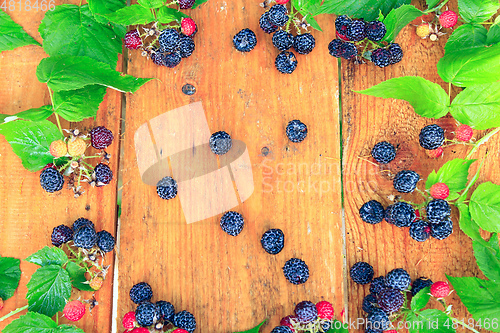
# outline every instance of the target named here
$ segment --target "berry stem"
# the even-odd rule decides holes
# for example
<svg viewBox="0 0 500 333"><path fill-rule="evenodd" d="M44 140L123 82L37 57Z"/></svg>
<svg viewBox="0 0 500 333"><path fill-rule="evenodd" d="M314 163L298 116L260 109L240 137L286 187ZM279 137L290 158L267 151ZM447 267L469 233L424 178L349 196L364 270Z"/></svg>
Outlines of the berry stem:
<svg viewBox="0 0 500 333"><path fill-rule="evenodd" d="M470 159L471 157L474 153L481 145L485 143L493 136L500 131L500 127L499 127L494 130L490 132L484 136L478 141L476 143L466 157L466 159Z"/></svg>
<svg viewBox="0 0 500 333"><path fill-rule="evenodd" d="M452 316L445 313L453 322L459 324L463 327L470 330L471 331L475 333L480 333L480 332L466 324L462 321Z"/></svg>
<svg viewBox="0 0 500 333"><path fill-rule="evenodd" d="M0 318L0 322L1 322L6 319L22 311L27 309L29 306L30 305L25 305L25 306L18 308L17 309L10 312L6 315Z"/></svg>
<svg viewBox="0 0 500 333"><path fill-rule="evenodd" d="M56 112L55 114L55 116L57 123L57 125L61 134L63 135L62 127L61 126L59 116ZM51 89L47 86L51 103L52 107L53 112L54 110L54 104L53 97Z"/></svg>
<svg viewBox="0 0 500 333"><path fill-rule="evenodd" d="M293 0L292 1L290 7L290 11L289 18L286 24L286 26L285 28L286 32L290 32L289 30L290 24L293 19L294 15L295 15L293 9L294 9Z"/></svg>
<svg viewBox="0 0 500 333"><path fill-rule="evenodd" d="M449 82L448 93L449 100L448 101L449 105L451 102L451 89L452 87L451 82Z"/></svg>
<svg viewBox="0 0 500 333"><path fill-rule="evenodd" d="M440 10L449 0L445 0L444 2L437 6L433 8L427 10L422 13L427 14Z"/></svg>

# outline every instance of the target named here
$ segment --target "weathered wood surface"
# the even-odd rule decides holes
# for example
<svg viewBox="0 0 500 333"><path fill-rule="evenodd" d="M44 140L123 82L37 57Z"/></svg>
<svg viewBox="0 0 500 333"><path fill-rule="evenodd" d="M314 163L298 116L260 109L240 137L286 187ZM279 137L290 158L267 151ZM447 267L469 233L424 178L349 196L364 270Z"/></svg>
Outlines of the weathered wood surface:
<svg viewBox="0 0 500 333"><path fill-rule="evenodd" d="M53 228L61 223L71 225L78 217L86 217L94 222L98 231L104 229L114 234L117 208L116 201L117 186L116 178L107 186L100 188L88 188L80 198L74 200L72 191L65 188L54 194L48 194L39 186L39 172L31 173L23 168L20 160L12 151L11 147L2 136L0 140L0 216L0 255L24 259L41 248L51 244L50 237ZM0 112L11 114L32 108L50 104L50 99L46 85L39 82L35 74L36 68L41 59L47 56L40 46L27 46L15 50L0 52L0 79L3 87L0 91ZM63 123L63 128L77 128L85 132L98 124L105 126L115 133L116 140L107 150L113 157L110 167L117 176L120 129L121 94L110 90L101 105L96 121L91 120L79 123ZM107 332L102 328L111 326L113 259L113 255L108 255L106 260L111 266L108 277L100 291L95 296L100 305L93 309L91 316L88 312L78 325L87 332ZM22 261L21 266L22 274L20 286L13 297L5 302L5 306L0 312L0 317L18 307L26 305L26 285L31 275L38 266ZM38 26L45 13L34 10L6 12L40 43L42 40L38 32ZM91 292L78 293L74 291L72 295L76 300L80 294L84 300L93 297ZM16 315L1 323L0 330L13 319L20 316Z"/></svg>
<svg viewBox="0 0 500 333"><path fill-rule="evenodd" d="M271 35L264 34L258 25L258 17L264 12L255 2L212 0L190 12L201 30L195 38L196 52L173 70L158 67L135 51L129 53L128 74L159 79L145 85L137 94L127 96L126 129L124 134L123 195L119 265L118 324L124 313L135 308L127 295L133 284L146 280L154 289L153 301L164 300L172 302L177 310L187 309L196 316L200 333L244 331L266 318L270 319L262 331L269 331L279 323L280 318L293 312L294 304L304 300L318 301L324 299L332 301L338 314L343 308L343 268L338 105L337 101L338 87L337 62L328 53L327 46L333 35L333 19L325 16L319 21L326 33L315 32L316 47L310 55L298 57L298 69L291 75L282 75L273 67L277 50L272 46ZM221 130L228 132L234 140L243 141L248 149L253 177L254 191L250 198L233 208L245 217L245 227L239 236L232 237L224 233L218 224L222 214L187 225L180 202L181 197L193 198L202 189L179 186L179 196L167 202L158 197L154 186L145 184L141 179L136 159L134 135L141 125L149 121L158 146L168 146L168 138L179 141L179 136L202 129L198 124L186 123L174 136L167 134L175 130L166 126L159 130L156 117L176 108L198 101L202 103L209 129L208 134ZM288 283L281 272L284 262L293 257L304 259L312 272L309 281L299 287ZM281 228L285 234L285 249L276 256L268 255L260 246L260 237L268 228ZM256 32L258 44L252 52L244 55L234 49L231 41L234 34L247 27ZM299 119L307 124L309 132L305 141L296 145L289 142L285 134L286 124L293 119ZM141 161L150 158L149 166L156 158L146 124L139 136ZM174 175L179 168L193 168L188 155L175 163L171 160ZM186 82L196 86L196 94L190 97L182 94L181 89ZM172 148L158 149L160 156L168 155ZM221 198L204 198L215 206ZM204 148L189 145L193 152ZM160 178L166 175L168 168L166 164ZM206 156L206 165L211 158L210 153ZM222 156L218 163L225 165Z"/></svg>
<svg viewBox="0 0 500 333"><path fill-rule="evenodd" d="M419 145L418 136L422 127L436 122L446 130L446 136L451 139L457 126L454 118L428 119L418 116L407 102L390 99L377 98L352 92L365 89L391 78L413 75L417 75L439 84L447 91L449 86L437 74L436 63L444 54L445 37L436 42L420 38L416 35L414 26L410 25L404 28L396 40L403 48L404 58L400 63L381 69L372 64L358 65L342 61L342 84L344 188L346 225L347 266L351 267L355 262L365 261L373 265L376 276L384 275L392 269L401 267L407 270L413 279L422 276L428 277L435 281L446 281L445 273L452 276L482 276L473 256L471 240L458 227L458 210L453 209L454 232L448 239L441 241L431 239L423 243L416 242L409 235L408 228L398 228L385 222L375 225L369 225L360 219L358 211L362 204L370 200L379 200L386 208L391 202L389 196L399 194L393 189L392 178L399 170L414 170L425 179L431 170L436 170L448 160L467 157L468 148L464 146L445 147L443 156L432 160ZM486 181L498 182L500 136L496 136L474 154L473 158L484 158L486 151L489 153L477 184ZM385 140L399 146L395 160L385 167L373 165L365 160L371 160L370 151L374 144ZM369 294L369 287L355 284L348 278L349 317L353 319L364 316L361 306L363 297ZM455 293L451 297L455 316L461 319L471 318ZM420 200L420 194L402 195L405 200ZM450 9L456 9L457 2L449 1ZM471 173L476 173L478 162L471 166ZM475 130L475 138L479 138L484 134ZM452 91L452 97L460 91L455 87ZM417 186L425 190L425 180ZM437 301L434 306L441 308Z"/></svg>

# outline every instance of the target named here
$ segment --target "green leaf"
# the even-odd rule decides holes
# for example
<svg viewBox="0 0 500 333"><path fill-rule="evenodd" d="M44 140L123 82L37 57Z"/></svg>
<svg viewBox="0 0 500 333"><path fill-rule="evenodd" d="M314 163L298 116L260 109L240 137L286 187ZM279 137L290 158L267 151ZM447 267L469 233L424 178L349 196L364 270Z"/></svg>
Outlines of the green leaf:
<svg viewBox="0 0 500 333"><path fill-rule="evenodd" d="M473 245L474 255L479 268L480 268L483 273L489 280L498 284L500 283L500 251L498 241L498 236L495 232L491 237L488 243L488 247L477 241L473 241Z"/></svg>
<svg viewBox="0 0 500 333"><path fill-rule="evenodd" d="M33 274L27 285L28 291L26 298L28 299L29 306L28 310L44 314L50 317L63 310L67 300L70 298L72 285L67 271L58 265L48 265L40 268Z"/></svg>
<svg viewBox="0 0 500 333"><path fill-rule="evenodd" d="M89 0L87 1L90 10L94 16L95 20L101 23L105 24L110 21L102 15L109 14L114 12L126 6L126 1L120 0L108 0L104 1L100 0Z"/></svg>
<svg viewBox="0 0 500 333"><path fill-rule="evenodd" d="M482 229L491 232L500 232L500 186L490 182L486 182L479 185L472 195L470 201L470 210L472 218Z"/></svg>
<svg viewBox="0 0 500 333"><path fill-rule="evenodd" d="M441 1L439 0L426 0L426 3L429 9L433 8Z"/></svg>
<svg viewBox="0 0 500 333"><path fill-rule="evenodd" d="M39 32L44 40L43 47L46 53L52 56L68 55L69 56L86 56L100 62L108 64L111 68L115 68L117 64L118 56L122 49L122 41L111 27L100 23L96 21L88 5L77 6L77 5L64 4L56 6L55 10L47 12L39 27Z"/></svg>
<svg viewBox="0 0 500 333"><path fill-rule="evenodd" d="M26 314L21 316L17 319L13 321L8 325L4 328L3 332L6 333L53 333L57 327L57 324L49 317L45 315L33 312L29 312Z"/></svg>
<svg viewBox="0 0 500 333"><path fill-rule="evenodd" d="M91 85L81 89L55 92L53 96L54 104L54 112L70 122L78 122L84 119L96 116L100 104L103 100L106 93L106 87L98 85Z"/></svg>
<svg viewBox="0 0 500 333"><path fill-rule="evenodd" d="M68 262L68 257L62 249L55 247L50 247L46 246L40 250L30 256L25 260L31 263L41 266L56 265L62 266Z"/></svg>
<svg viewBox="0 0 500 333"><path fill-rule="evenodd" d="M154 8L159 8L163 6L165 2L164 0L137 0L138 4L144 7L149 9Z"/></svg>
<svg viewBox="0 0 500 333"><path fill-rule="evenodd" d="M479 227L472 219L470 213L468 205L463 203L457 203L456 205L459 210L460 215L459 220L459 225L461 230L468 236L473 240L479 242L486 243L482 238L480 234Z"/></svg>
<svg viewBox="0 0 500 333"><path fill-rule="evenodd" d="M310 15L306 17L306 22L313 28L319 31L322 31L321 26L320 28L319 24L313 16Z"/></svg>
<svg viewBox="0 0 500 333"><path fill-rule="evenodd" d="M500 109L500 82L495 82L493 83L472 85L458 94L452 102L450 112L455 119L461 123L465 124L480 130L488 129L500 126L500 112L497 111Z"/></svg>
<svg viewBox="0 0 500 333"><path fill-rule="evenodd" d="M261 326L265 323L267 319L263 321L259 324L253 328L252 329L240 332L234 332L237 333L259 333Z"/></svg>
<svg viewBox="0 0 500 333"><path fill-rule="evenodd" d="M4 115L3 119L0 119L3 122L14 121L12 120L23 119L33 121L42 121L48 118L53 113L52 106L46 105L41 107L29 109L18 113L13 115ZM6 118L10 118L7 121Z"/></svg>
<svg viewBox="0 0 500 333"><path fill-rule="evenodd" d="M25 32L20 25L19 25L12 20L9 15L2 10L0 10L0 51L12 50L18 47L29 45L40 45L39 43Z"/></svg>
<svg viewBox="0 0 500 333"><path fill-rule="evenodd" d="M402 99L410 103L414 109L416 113L424 117L433 118L438 118L442 117L448 113L449 98L447 93L437 84L417 76L407 76L405 77L395 78L384 81L377 85L362 91L354 91L359 93L378 97Z"/></svg>
<svg viewBox="0 0 500 333"><path fill-rule="evenodd" d="M21 275L20 264L20 259L9 257L0 257L0 299L6 300L12 297L19 284L20 279Z"/></svg>
<svg viewBox="0 0 500 333"><path fill-rule="evenodd" d="M412 5L404 5L396 9L391 10L385 18L383 22L386 26L387 32L382 41L393 42L401 30L412 21L424 13Z"/></svg>
<svg viewBox="0 0 500 333"><path fill-rule="evenodd" d="M122 74L112 69L104 63L100 63L90 58L81 56L56 56L43 59L38 66L36 73L39 81L47 84L53 91L69 90L73 90L96 84L110 87L116 90L124 92L134 92L151 79L136 78L129 75Z"/></svg>
<svg viewBox="0 0 500 333"><path fill-rule="evenodd" d="M457 201L459 203L463 202L467 199L469 190L475 183L479 177L481 169L482 169L485 160L484 158L481 162L481 163L477 169L475 174L469 182Z"/></svg>
<svg viewBox="0 0 500 333"><path fill-rule="evenodd" d="M163 23L161 24L166 24L170 23L174 21L181 21L181 19L188 16L181 12L175 9L166 7L163 7L158 10L157 17L158 22Z"/></svg>
<svg viewBox="0 0 500 333"><path fill-rule="evenodd" d="M70 325L59 325L55 331L55 333L85 333L83 330L77 327Z"/></svg>
<svg viewBox="0 0 500 333"><path fill-rule="evenodd" d="M345 324L336 319L334 320L333 320L331 324L331 328L326 332L328 333L348 333L348 327L347 329L348 324L347 323Z"/></svg>
<svg viewBox="0 0 500 333"><path fill-rule="evenodd" d="M484 324L487 322L491 323L492 318L500 318L500 298L497 296L500 295L500 284L484 280L474 277L453 277L446 275L461 300L476 321L480 321ZM500 331L499 326L486 328L485 324L483 327L491 331L498 332Z"/></svg>
<svg viewBox="0 0 500 333"><path fill-rule="evenodd" d="M411 310L416 311L416 310L420 310L426 306L430 298L430 287L426 287L418 292L415 296L412 297L411 304Z"/></svg>
<svg viewBox="0 0 500 333"><path fill-rule="evenodd" d="M460 191L466 188L468 177L468 173L470 166L475 160L458 159L454 159L447 162L439 169L437 173L434 170L428 178L426 184L426 189L430 189L435 183L445 183L448 187L450 189L450 193Z"/></svg>
<svg viewBox="0 0 500 333"><path fill-rule="evenodd" d="M412 312L406 317L410 327L409 331L412 333L422 332L423 333L447 333L456 332L453 328L452 321L447 317L445 313L439 310L435 309L430 309L419 312Z"/></svg>
<svg viewBox="0 0 500 333"><path fill-rule="evenodd" d="M63 138L56 125L47 120L36 122L20 120L16 121L0 124L0 132L10 144L14 152L22 161L23 166L30 171L36 171L41 169L47 164L53 162L53 157L49 151L49 147L52 142Z"/></svg>
<svg viewBox="0 0 500 333"><path fill-rule="evenodd" d="M459 27L451 34L446 43L445 48L445 52L449 52L460 51L469 48L478 47L487 45L486 43L488 30L483 26L479 24L464 24Z"/></svg>
<svg viewBox="0 0 500 333"><path fill-rule="evenodd" d="M66 266L66 269L68 273L71 280L72 285L76 288L83 291L95 291L90 287L89 283L84 283L88 281L87 280L85 276L85 269L78 265L74 262L70 260Z"/></svg>
<svg viewBox="0 0 500 333"><path fill-rule="evenodd" d="M103 15L111 21L123 25L131 25L142 24L144 25L155 21L155 18L151 10L137 4L128 6L118 10L115 12Z"/></svg>
<svg viewBox="0 0 500 333"><path fill-rule="evenodd" d="M487 36L487 45L495 44L500 42L500 16L497 16L495 20L493 25L489 28Z"/></svg>
<svg viewBox="0 0 500 333"><path fill-rule="evenodd" d="M405 4L410 4L411 0L334 0L325 0L323 4L315 15L324 14L335 14L340 15L345 14L357 18L362 18L369 21L379 18L380 11L384 15L386 15L393 9Z"/></svg>
<svg viewBox="0 0 500 333"><path fill-rule="evenodd" d="M460 15L466 22L479 23L483 22L487 20L496 13L500 6L498 0L458 0L458 6Z"/></svg>
<svg viewBox="0 0 500 333"><path fill-rule="evenodd" d="M490 47L480 47L467 49L453 52L445 53L444 57L440 59L437 65L439 76L445 81L461 87L466 87L477 84L496 82L500 76L500 44L496 44Z"/></svg>
<svg viewBox="0 0 500 333"><path fill-rule="evenodd" d="M193 9L208 1L209 0L195 0L195 2L193 6L192 5L192 9Z"/></svg>

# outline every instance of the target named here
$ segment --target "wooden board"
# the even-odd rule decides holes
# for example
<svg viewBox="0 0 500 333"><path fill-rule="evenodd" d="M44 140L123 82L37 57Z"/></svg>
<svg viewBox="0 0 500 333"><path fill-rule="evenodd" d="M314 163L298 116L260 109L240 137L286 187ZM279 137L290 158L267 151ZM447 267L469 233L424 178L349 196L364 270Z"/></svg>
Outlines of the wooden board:
<svg viewBox="0 0 500 333"><path fill-rule="evenodd" d="M394 190L391 177L401 170L414 170L425 179L432 170L436 170L447 161L456 158L465 158L468 150L463 146L446 147L442 158L430 159L419 145L418 138L421 128L429 124L436 123L445 129L447 138L452 138L456 125L454 118L442 118L435 121L418 116L407 102L390 99L383 99L354 93L353 90L363 90L391 78L416 75L440 84L447 92L449 86L437 75L436 63L444 54L445 37L436 42L416 37L415 26L405 27L395 41L403 47L404 57L400 63L381 69L372 64L356 65L350 62L342 61L342 95L344 156L344 190L345 200L347 261L349 269L357 261L366 261L374 267L375 276L384 275L392 269L401 267L407 270L413 279L424 276L436 281L446 281L445 273L454 276L482 276L475 262L471 241L458 227L458 210L453 210L454 233L447 239L442 241L432 239L420 244L409 237L408 228L398 228L385 222L375 225L366 224L359 218L358 209L368 200L377 200L387 207L391 202L389 196L399 194ZM498 152L500 137L496 136L473 156L483 158L487 149L489 153L478 182L491 181L495 182L498 177ZM385 140L399 146L395 160L386 167L374 165L366 161L374 144ZM361 305L363 297L369 294L369 287L355 284L349 277L349 319L363 318ZM459 318L472 318L454 293L451 298L455 315ZM401 196L405 200L418 200L419 193ZM449 1L448 5L455 10L458 3ZM471 166L471 173L477 171L477 162ZM456 87L452 92L452 97L460 91ZM417 185L424 190L424 180ZM483 133L475 132L475 138L480 137ZM441 305L434 303L437 309Z"/></svg>
<svg viewBox="0 0 500 333"><path fill-rule="evenodd" d="M24 259L41 248L51 244L50 237L53 228L60 224L71 225L78 217L86 217L94 222L98 231L104 229L115 234L116 208L116 178L107 186L100 188L89 188L85 194L77 199L73 199L73 191L65 189L54 194L48 194L40 187L39 178L40 172L32 173L23 168L20 160L13 152L6 140L1 135L0 142L0 185L0 255ZM27 46L14 50L0 53L0 78L3 87L0 91L0 112L11 114L50 103L47 86L39 82L35 75L36 68L41 59L47 56L40 46ZM120 136L121 94L110 90L101 105L96 121L91 120L79 123L63 123L63 128L77 128L84 132L97 125L102 125L112 130L116 139L107 151L113 156L110 165L115 176L118 172ZM99 305L92 310L92 314L87 313L78 325L87 332L104 332L102 328L111 326L113 255L108 255L106 261L112 267L101 291L94 293ZM38 266L22 261L21 266L22 274L20 286L13 297L5 302L5 306L0 312L0 317L14 309L26 305L26 285L31 275ZM38 27L45 13L33 10L6 12L32 36L41 42ZM80 295L84 299L92 298L92 292L78 293L74 291L71 298L77 299ZM13 319L20 316L16 315L0 323L0 331Z"/></svg>
<svg viewBox="0 0 500 333"><path fill-rule="evenodd" d="M137 94L127 96L126 129L124 135L123 204L120 224L121 238L119 261L118 328L123 314L136 308L127 295L135 283L146 281L154 288L153 301L164 300L172 302L178 311L185 309L197 316L198 332L231 332L247 330L268 317L264 331L269 331L279 323L280 318L293 312L294 305L303 300L319 301L323 299L332 301L338 314L344 307L341 203L339 151L338 87L337 62L328 53L327 46L333 35L332 17L321 17L320 24L328 33L315 33L316 47L310 55L298 57L298 69L291 75L281 75L273 66L278 51L272 47L271 37L260 30L257 19L264 12L255 2L212 0L189 13L197 23L200 31L195 37L196 49L194 54L174 69L160 68L135 51L129 53L128 74L159 79L145 85ZM136 131L147 122L154 127L152 119L171 110L198 101L202 103L210 133L222 130L246 144L251 162L254 190L249 199L234 208L245 217L245 227L239 236L232 237L224 233L219 226L220 214L199 222L186 224L179 197L194 196L199 189L179 191L178 197L167 202L157 196L154 186L145 184L141 179L136 159L134 135ZM293 257L304 259L312 272L309 281L299 286L288 283L281 272L284 262ZM268 228L281 228L285 234L285 249L276 256L268 255L260 246L260 237ZM240 30L248 27L257 33L258 46L248 54L237 52L232 45L232 36ZM286 124L293 119L299 119L307 124L309 132L305 141L299 144L289 142L285 134ZM140 139L141 160L157 158L147 134L145 139ZM186 82L196 86L196 94L190 97L182 94L181 89ZM166 138L173 129L167 127L157 141L157 145L166 145ZM179 135L201 129L187 122ZM165 164L163 177L169 168ZM160 154L168 155L162 148ZM186 156L185 164L191 166Z"/></svg>

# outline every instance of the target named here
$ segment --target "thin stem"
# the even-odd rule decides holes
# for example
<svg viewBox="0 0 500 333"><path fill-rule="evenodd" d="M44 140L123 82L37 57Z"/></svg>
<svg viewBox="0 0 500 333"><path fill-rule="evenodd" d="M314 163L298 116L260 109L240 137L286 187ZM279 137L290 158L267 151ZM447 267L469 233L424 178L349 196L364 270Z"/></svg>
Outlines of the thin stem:
<svg viewBox="0 0 500 333"><path fill-rule="evenodd" d="M448 92L449 102L450 104L451 102L451 82L449 82Z"/></svg>
<svg viewBox="0 0 500 333"><path fill-rule="evenodd" d="M461 325L463 327L470 330L475 333L480 333L480 332L466 324L462 321L447 314L446 314L452 321L456 323Z"/></svg>
<svg viewBox="0 0 500 333"><path fill-rule="evenodd" d="M27 309L29 306L30 305L26 305L22 307L12 311L6 315L0 318L0 322L1 322L6 319L22 311Z"/></svg>
<svg viewBox="0 0 500 333"><path fill-rule="evenodd" d="M52 107L53 112L54 110L54 104L53 97L51 89L47 86L51 103ZM59 117L57 113L55 113L55 115L58 127L61 134L63 134L62 128L61 126Z"/></svg>
<svg viewBox="0 0 500 333"><path fill-rule="evenodd" d="M56 313L56 325L60 325L58 324L58 320L59 318L58 313Z"/></svg>
<svg viewBox="0 0 500 333"><path fill-rule="evenodd" d="M63 135L63 133L59 117L57 113L55 113L55 116L59 130L62 135Z"/></svg>
<svg viewBox="0 0 500 333"><path fill-rule="evenodd" d="M428 14L436 11L441 9L449 0L445 0L443 3L436 7L431 9L429 9L425 11L424 10L424 14Z"/></svg>
<svg viewBox="0 0 500 333"><path fill-rule="evenodd" d="M499 127L485 135L485 136L478 141L468 154L466 158L466 159L470 159L473 154L481 145L485 143L494 135L500 131L500 127Z"/></svg>
<svg viewBox="0 0 500 333"><path fill-rule="evenodd" d="M294 14L293 10L294 8L294 7L292 3L290 6L290 11L289 18L286 24L286 25L285 29L288 33L289 31L290 24L293 18Z"/></svg>

